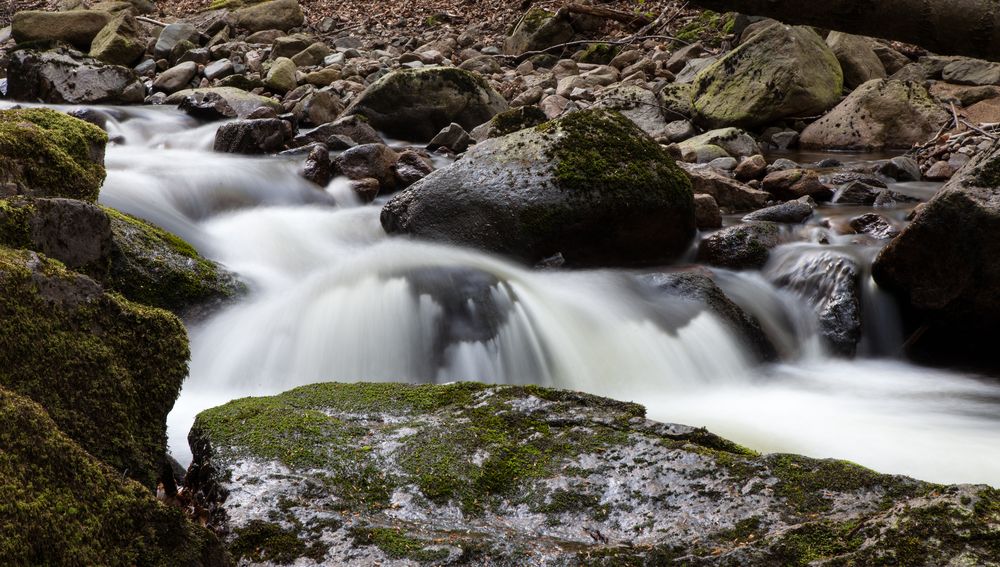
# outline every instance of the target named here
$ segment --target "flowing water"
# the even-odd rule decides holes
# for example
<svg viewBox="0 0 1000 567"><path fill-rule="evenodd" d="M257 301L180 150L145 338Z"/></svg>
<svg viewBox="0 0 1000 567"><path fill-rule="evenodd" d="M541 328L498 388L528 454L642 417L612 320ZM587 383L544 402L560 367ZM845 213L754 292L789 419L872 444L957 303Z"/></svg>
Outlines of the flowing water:
<svg viewBox="0 0 1000 567"><path fill-rule="evenodd" d="M869 266L878 244L856 236L844 237L815 221L796 229L805 241L781 246L763 272L716 272L717 281L733 299L756 316L783 356L781 364L760 365L718 318L676 298L659 293L626 271L534 271L480 252L386 236L378 223L379 206L358 204L341 180L321 191L300 178L296 159L240 157L211 153L215 125L202 126L170 108L103 109L114 144L107 153L108 176L100 202L160 224L243 277L251 287L249 295L207 319L189 324L192 353L190 376L169 419L170 448L181 461L189 459L185 435L198 411L240 396L275 393L315 381L378 381L531 383L579 390L645 404L652 419L702 426L755 449L850 459L878 470L942 482L983 482L1000 486L1000 384L997 380L914 366L892 358L902 340L892 305L863 274L865 321L861 358L849 361L828 356L820 343L814 314L798 295L773 287L769 272L818 254L843 255ZM833 209L821 212L835 224L855 210ZM928 186L897 187L927 197ZM830 244L813 243L821 232Z"/></svg>

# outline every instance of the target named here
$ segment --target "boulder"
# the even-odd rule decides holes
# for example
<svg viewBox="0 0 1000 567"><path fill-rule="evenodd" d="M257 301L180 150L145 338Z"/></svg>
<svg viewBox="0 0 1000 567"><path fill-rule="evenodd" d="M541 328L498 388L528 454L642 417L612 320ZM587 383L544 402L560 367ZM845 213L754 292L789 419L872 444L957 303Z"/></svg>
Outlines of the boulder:
<svg viewBox="0 0 1000 567"><path fill-rule="evenodd" d="M312 182L321 187L326 187L333 175L332 166L328 149L323 144L316 144L310 151L303 166L302 177Z"/></svg>
<svg viewBox="0 0 1000 567"><path fill-rule="evenodd" d="M807 148L854 150L907 149L934 136L949 119L949 113L935 103L925 88L918 83L893 80L873 80L859 87L834 109L802 131L800 145Z"/></svg>
<svg viewBox="0 0 1000 567"><path fill-rule="evenodd" d="M111 226L108 217L97 205L83 201L61 198L35 198L15 197L0 201L0 245L17 249L31 249L59 261L75 271L88 274L100 274L106 269L112 246Z"/></svg>
<svg viewBox="0 0 1000 567"><path fill-rule="evenodd" d="M729 227L718 231L703 239L699 244L697 258L699 262L714 266L737 270L760 269L766 264L770 256L770 250L780 243L780 229L776 224L768 222L752 222Z"/></svg>
<svg viewBox="0 0 1000 567"><path fill-rule="evenodd" d="M942 79L948 83L979 86L1000 85L1000 64L976 59L961 58L948 63L942 71Z"/></svg>
<svg viewBox="0 0 1000 567"><path fill-rule="evenodd" d="M520 55L528 51L537 51L572 40L575 33L568 13L562 10L554 13L540 8L531 8L524 15L515 27L511 35L504 40L503 49L504 53L510 55Z"/></svg>
<svg viewBox="0 0 1000 567"><path fill-rule="evenodd" d="M167 312L134 304L116 295L105 294L99 284L33 252L0 248L0 286L4 291L0 303L0 386L30 398L44 406L61 430L91 454L114 468L118 475L134 478L150 489L154 488L166 450L166 419L187 373L188 350L185 330L179 320Z"/></svg>
<svg viewBox="0 0 1000 567"><path fill-rule="evenodd" d="M297 0L270 0L235 10L232 14L233 20L238 28L251 32L256 32L265 30L276 29L284 31L300 26L304 23L304 16Z"/></svg>
<svg viewBox="0 0 1000 567"><path fill-rule="evenodd" d="M122 473L109 467L65 433L57 414L22 395L0 386L0 444L3 448L3 457L0 461L0 492L8 496L0 501L0 524L4 525L3 538L4 562L14 565L128 564L157 566L192 565L219 567L228 565L225 550L213 533L189 520L180 508L161 504L149 488L122 477ZM87 391L93 385L82 383L71 386L75 390ZM95 414L111 400L97 400L103 405L86 410ZM111 392L121 388L118 384L108 384Z"/></svg>
<svg viewBox="0 0 1000 567"><path fill-rule="evenodd" d="M696 229L690 181L658 144L620 114L602 110L589 110L569 114L563 118L475 145L461 160L426 177L392 199L382 210L381 221L386 231L485 249L533 263L560 253L570 265L627 265L671 261L685 251Z"/></svg>
<svg viewBox="0 0 1000 567"><path fill-rule="evenodd" d="M235 112L234 116L245 118L260 108L269 108L280 112L282 108L280 104L272 98L256 95L235 87L215 87L211 88L188 89L176 92L166 98L166 104L180 104L188 100L187 105L200 105L210 94L213 101L218 97L225 102L227 106Z"/></svg>
<svg viewBox="0 0 1000 567"><path fill-rule="evenodd" d="M287 143L291 138L291 129L285 121L277 118L262 118L231 121L224 124L217 130L213 149L218 152L245 154L256 154L275 153L284 149Z"/></svg>
<svg viewBox="0 0 1000 567"><path fill-rule="evenodd" d="M744 131L737 128L725 128L707 132L681 142L678 145L683 153L693 152L698 148L704 146L714 146L722 148L729 157L742 158L760 154L761 150L753 136Z"/></svg>
<svg viewBox="0 0 1000 567"><path fill-rule="evenodd" d="M468 133L458 124L453 123L440 131L428 144L427 149L433 151L444 148L455 153L462 153L467 149L472 142L472 140Z"/></svg>
<svg viewBox="0 0 1000 567"><path fill-rule="evenodd" d="M799 295L816 311L820 333L830 350L835 354L848 357L854 355L861 336L862 316L860 270L851 256L826 251L812 254L789 254L769 266L765 276L777 286Z"/></svg>
<svg viewBox="0 0 1000 567"><path fill-rule="evenodd" d="M192 61L188 61L177 65L168 69L159 75L153 83L153 90L170 94L183 89L187 87L198 71L198 65Z"/></svg>
<svg viewBox="0 0 1000 567"><path fill-rule="evenodd" d="M89 50L95 37L112 19L112 15L104 11L88 10L53 11L27 10L15 13L11 22L11 33L16 42L21 43L40 41L59 41L68 43L84 51Z"/></svg>
<svg viewBox="0 0 1000 567"><path fill-rule="evenodd" d="M844 86L849 89L853 89L873 79L884 79L887 75L885 67L873 49L874 41L868 38L835 31L832 31L827 37L826 41L840 63L844 78Z"/></svg>
<svg viewBox="0 0 1000 567"><path fill-rule="evenodd" d="M92 41L89 56L106 63L114 65L131 66L146 52L146 42L140 35L140 27L134 17L128 12L121 12L106 25L96 36Z"/></svg>
<svg viewBox="0 0 1000 567"><path fill-rule="evenodd" d="M311 130L298 134L291 142L291 147L300 147L312 143L324 143L334 147L330 142L331 138L342 137L348 138L355 144L384 144L385 142L378 133L371 126L363 116L353 115L348 115L331 122L323 124Z"/></svg>
<svg viewBox="0 0 1000 567"><path fill-rule="evenodd" d="M104 152L108 138L103 130L87 122L53 110L38 108L26 109L0 110L0 196L23 195L38 197L64 197L95 202L105 177Z"/></svg>
<svg viewBox="0 0 1000 567"><path fill-rule="evenodd" d="M711 195L720 206L731 211L744 211L755 210L765 206L773 198L769 193L752 188L727 176L721 174L709 167L691 165L684 163L678 163L691 180L693 191L697 194L704 194Z"/></svg>
<svg viewBox="0 0 1000 567"><path fill-rule="evenodd" d="M631 120L654 139L669 138L671 134L668 121L660 108L657 97L652 91L635 85L619 84L604 90L598 95L594 107L615 110Z"/></svg>
<svg viewBox="0 0 1000 567"><path fill-rule="evenodd" d="M398 70L387 74L367 88L345 111L345 115L361 115L367 118L372 127L389 135L414 140L428 140L451 123L457 123L468 131L489 120L495 115L508 109L506 101L480 75L452 67L427 67L429 68Z"/></svg>
<svg viewBox="0 0 1000 567"><path fill-rule="evenodd" d="M145 96L145 89L133 70L124 66L106 65L92 58L74 58L66 52L57 50L40 53L21 49L11 56L8 69L7 96L14 100L63 104L130 104L142 102Z"/></svg>
<svg viewBox="0 0 1000 567"><path fill-rule="evenodd" d="M658 565L696 561L701 565L801 565L816 562L873 566L888 557L932 565L991 563L1000 526L1000 493L986 486L942 486L875 472L845 461L821 460L785 454L760 455L700 429L645 420L643 406L541 387L459 383L444 385L364 384L315 384L270 397L240 399L199 414L189 437L195 458L187 477L191 494L204 495L202 507L213 511L208 523L224 535L234 561L309 564L317 559L336 565L437 565L451 563L482 565Z"/></svg>
<svg viewBox="0 0 1000 567"><path fill-rule="evenodd" d="M843 86L843 76L835 55L811 28L785 26L774 22L718 61L699 73L694 81L693 108L696 121L710 128L733 126L743 128L763 126L784 118L821 114L838 103Z"/></svg>
<svg viewBox="0 0 1000 567"><path fill-rule="evenodd" d="M335 158L334 163L338 172L353 180L372 178L379 182L380 191L384 193L395 191L398 187L394 166L398 158L398 154L384 144L364 144L347 149Z"/></svg>

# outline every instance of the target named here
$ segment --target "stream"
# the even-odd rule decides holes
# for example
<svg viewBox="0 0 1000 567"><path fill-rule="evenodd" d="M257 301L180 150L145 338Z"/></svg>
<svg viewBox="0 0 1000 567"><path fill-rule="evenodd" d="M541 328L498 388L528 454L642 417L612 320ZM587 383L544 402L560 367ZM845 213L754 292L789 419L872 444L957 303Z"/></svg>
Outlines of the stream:
<svg viewBox="0 0 1000 567"><path fill-rule="evenodd" d="M820 222L826 217L833 225L870 208L824 206L808 223L794 228L801 241L780 246L763 272L712 271L727 294L758 318L783 357L781 363L760 365L718 317L637 284L634 275L658 270L536 271L477 251L386 236L378 222L381 202L361 206L341 178L322 191L298 176L299 158L241 157L211 152L216 124L202 125L173 108L95 108L109 117L108 175L100 202L148 220L186 239L202 253L242 276L251 293L206 319L188 323L192 353L189 377L168 421L170 449L183 464L191 459L185 438L197 412L238 397L276 393L317 381L373 381L530 383L589 392L645 405L651 419L700 426L755 449L848 459L880 471L945 483L972 482L1000 486L1000 382L992 378L913 366L895 357L903 340L893 305L864 274L864 330L858 359L833 358L822 348L813 311L798 296L770 285L767 272L818 254L846 254L866 270L880 245L856 236L839 236ZM928 199L936 186L903 183L892 188ZM898 208L887 215L900 223L906 211ZM823 233L830 244L815 244L817 232Z"/></svg>

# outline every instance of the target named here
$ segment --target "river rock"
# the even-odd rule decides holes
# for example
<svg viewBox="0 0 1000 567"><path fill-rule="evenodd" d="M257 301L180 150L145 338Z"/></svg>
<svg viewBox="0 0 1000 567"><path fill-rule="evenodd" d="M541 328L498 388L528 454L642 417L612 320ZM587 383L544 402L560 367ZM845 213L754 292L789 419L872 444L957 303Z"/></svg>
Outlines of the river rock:
<svg viewBox="0 0 1000 567"><path fill-rule="evenodd" d="M942 71L942 79L950 83L964 85L984 86L991 85L1000 85L1000 64L976 59L961 58L947 64Z"/></svg>
<svg viewBox="0 0 1000 567"><path fill-rule="evenodd" d="M826 111L838 102L843 85L843 76L835 55L811 28L793 27L773 23L718 61L699 73L694 83L693 104L696 121L710 128L726 127L755 128L787 117L816 115Z"/></svg>
<svg viewBox="0 0 1000 567"><path fill-rule="evenodd" d="M722 217L720 208L715 199L711 195L703 193L694 193L694 199L695 213L697 228L701 230L708 229L722 228Z"/></svg>
<svg viewBox="0 0 1000 567"><path fill-rule="evenodd" d="M489 120L495 115L508 109L506 101L478 74L448 66L393 71L381 78L366 89L345 111L346 115L360 115L367 118L371 126L389 135L414 140L428 140L450 123L458 123L468 131Z"/></svg>
<svg viewBox="0 0 1000 567"><path fill-rule="evenodd" d="M440 148L445 148L455 153L462 153L467 149L472 142L472 140L468 133L458 124L453 123L442 129L429 143L427 147L428 151L434 151Z"/></svg>
<svg viewBox="0 0 1000 567"><path fill-rule="evenodd" d="M323 144L317 144L310 150L303 167L302 176L306 179L316 184L321 187L326 187L333 175L332 166L328 150Z"/></svg>
<svg viewBox="0 0 1000 567"><path fill-rule="evenodd" d="M835 31L827 36L826 42L838 59L844 76L844 86L850 89L855 88L870 80L886 78L887 74L884 66L873 48L874 41L868 38Z"/></svg>
<svg viewBox="0 0 1000 567"><path fill-rule="evenodd" d="M176 46L182 42L189 42L196 45L199 41L200 35L196 28L192 24L186 23L173 23L165 26L161 31L154 46L153 53L157 59L166 59L170 57Z"/></svg>
<svg viewBox="0 0 1000 567"><path fill-rule="evenodd" d="M124 66L106 65L92 58L76 58L61 50L48 51L40 53L21 49L11 56L8 69L8 97L14 100L35 101L60 104L130 104L142 102L145 96L145 89L133 70Z"/></svg>
<svg viewBox="0 0 1000 567"><path fill-rule="evenodd" d="M813 214L813 208L810 204L798 200L794 200L761 209L745 215L742 219L744 222L755 221L765 221L796 224L803 222Z"/></svg>
<svg viewBox="0 0 1000 567"><path fill-rule="evenodd" d="M744 182L762 178L766 174L768 164L766 159L762 154L757 154L745 158L741 161L735 170L734 174L737 179Z"/></svg>
<svg viewBox="0 0 1000 567"><path fill-rule="evenodd" d="M331 49L323 42L315 42L303 50L291 57L292 62L299 67L307 67L319 65L323 63L324 59L332 53Z"/></svg>
<svg viewBox="0 0 1000 567"><path fill-rule="evenodd" d="M53 110L38 108L26 109L0 110L0 196L24 195L38 197L64 197L95 202L106 174L104 163L104 152L108 138L104 131L94 125Z"/></svg>
<svg viewBox="0 0 1000 567"><path fill-rule="evenodd" d="M160 74L153 83L153 89L159 91L171 94L186 87L194 77L198 70L198 66L195 62L188 61L174 66Z"/></svg>
<svg viewBox="0 0 1000 567"><path fill-rule="evenodd" d="M889 239L897 237L899 232L888 219L876 213L867 213L850 219L849 226L859 234L866 234L877 239Z"/></svg>
<svg viewBox="0 0 1000 567"><path fill-rule="evenodd" d="M281 105L272 98L256 95L235 87L228 86L192 89L175 92L166 99L166 104L183 104L187 107L193 108L202 105L204 101L221 99L235 112L235 116L245 118L262 108L278 111L282 110Z"/></svg>
<svg viewBox="0 0 1000 567"><path fill-rule="evenodd" d="M618 111L655 139L666 138L670 137L669 125L661 109L656 96L652 91L633 85L619 84L604 90L598 95L594 107Z"/></svg>
<svg viewBox="0 0 1000 567"><path fill-rule="evenodd" d="M299 133L291 142L291 147L299 147L316 142L325 143L332 148L336 145L331 140L339 136L349 138L353 145L362 144L384 144L385 142L378 133L363 117L355 115L348 115L329 123L323 124L311 130Z"/></svg>
<svg viewBox="0 0 1000 567"><path fill-rule="evenodd" d="M293 106L292 112L296 117L300 125L309 126L320 125L331 122L342 112L344 107L339 98L335 93L329 90L322 89L310 92Z"/></svg>
<svg viewBox="0 0 1000 567"><path fill-rule="evenodd" d="M149 565L198 565L220 567L227 564L225 551L214 534L190 521L179 507L162 505L148 488L122 476L121 472L106 465L65 432L64 416L53 403L45 407L18 393L0 386L0 442L4 457L0 462L0 491L10 497L0 500L0 520L4 525L4 561L12 565L108 564L110 558L139 561ZM72 392L84 392L79 405L85 412L94 414L96 427L110 427L115 421L113 399L100 399L97 407L86 407L94 382L71 384ZM53 387L67 380L53 360L44 379ZM52 294L56 278L46 273L41 281L49 285L41 293ZM105 296L96 302L101 310L112 309L113 302ZM108 383L108 392L121 392L126 384ZM104 417L98 413L104 406L112 410ZM96 341L93 336L79 337L80 341ZM86 325L97 328L96 320L88 319ZM0 251L5 263L10 252ZM55 351L62 353L66 347L54 346ZM155 319L148 316L140 322L149 323ZM119 443L132 443L122 435ZM81 365L66 361L69 368ZM55 264L43 259L45 267ZM65 307L69 315L74 307ZM19 263L20 269L31 269Z"/></svg>
<svg viewBox="0 0 1000 567"><path fill-rule="evenodd" d="M238 28L251 32L256 32L265 30L276 29L284 31L300 26L304 23L304 16L297 0L272 0L240 8L232 13L233 20Z"/></svg>
<svg viewBox="0 0 1000 567"><path fill-rule="evenodd" d="M212 81L231 75L235 72L235 67L232 61L226 57L212 62L205 66L203 73L206 79Z"/></svg>
<svg viewBox="0 0 1000 567"><path fill-rule="evenodd" d="M296 88L298 84L296 76L297 68L294 62L290 59L282 57L275 60L267 72L264 81L265 86L278 93L284 94Z"/></svg>
<svg viewBox="0 0 1000 567"><path fill-rule="evenodd" d="M845 255L825 251L820 253L802 254L789 253L768 267L767 276L775 285L795 293L813 307L818 317L820 333L833 353L843 356L853 356L861 336L862 325L861 286L858 266L853 259Z"/></svg>
<svg viewBox="0 0 1000 567"><path fill-rule="evenodd" d="M561 253L569 265L623 265L670 261L684 252L694 233L695 221L690 182L663 149L622 115L602 110L580 111L535 128L488 140L469 150L461 160L436 171L393 198L382 210L381 221L386 231L485 249L533 263Z"/></svg>
<svg viewBox="0 0 1000 567"><path fill-rule="evenodd" d="M887 557L917 557L928 564L990 562L1000 516L1000 495L986 486L941 487L903 477L883 475L844 461L811 459L792 455L759 455L698 428L647 421L642 406L532 386L493 386L459 382L451 385L321 384L302 387L275 397L237 400L199 414L190 436L195 459L187 475L189 488L212 513L208 523L221 532L235 561L250 562L280 554L283 563L436 565L446 561L495 566L600 564L655 565L674 559L697 557L700 565L793 565L822 560L868 565Z"/></svg>
<svg viewBox="0 0 1000 567"><path fill-rule="evenodd" d="M473 139L478 142L491 138L502 136L521 130L537 126L549 120L544 113L538 106L520 106L497 114L487 122L477 127L470 133Z"/></svg>
<svg viewBox="0 0 1000 567"><path fill-rule="evenodd" d="M734 226L720 230L703 239L699 244L697 257L698 261L710 265L737 270L760 269L766 264L770 256L770 250L780 243L780 230L776 224L768 222L753 222Z"/></svg>
<svg viewBox="0 0 1000 567"><path fill-rule="evenodd" d="M105 270L112 246L110 222L106 214L95 204L74 199L54 198L35 198L15 197L0 201L0 244L9 248L34 250L60 262L73 270L89 274L100 273Z"/></svg>
<svg viewBox="0 0 1000 567"><path fill-rule="evenodd" d="M112 19L111 14L103 11L89 10L50 11L26 10L15 13L10 24L13 38L19 43L39 41L60 41L68 43L84 51L89 50L95 37Z"/></svg>
<svg viewBox="0 0 1000 567"><path fill-rule="evenodd" d="M955 351L969 355L969 360L996 367L996 357L989 346L997 338L1000 327L1000 297L996 292L1000 287L1000 241L996 237L1000 232L1000 146L995 145L968 163L927 203L919 209L912 223L879 254L873 266L873 275L880 286L896 294L906 308L920 314L941 341L942 348L957 347ZM935 344L925 344L926 348L934 350Z"/></svg>
<svg viewBox="0 0 1000 567"><path fill-rule="evenodd" d="M828 186L821 182L819 174L815 171L795 168L780 170L769 173L763 180L761 184L762 189L780 199L787 200L792 200L807 196L820 200L829 200L834 193Z"/></svg>
<svg viewBox="0 0 1000 567"><path fill-rule="evenodd" d="M761 150L753 136L744 131L737 128L725 128L723 129L713 130L678 143L683 153L692 152L703 146L716 146L722 148L729 157L742 158L760 154Z"/></svg>
<svg viewBox="0 0 1000 567"><path fill-rule="evenodd" d="M89 56L109 64L128 66L133 65L146 52L146 42L140 35L140 27L134 17L128 12L122 12L109 22L96 36L92 41Z"/></svg>
<svg viewBox="0 0 1000 567"><path fill-rule="evenodd" d="M237 120L223 124L217 131L214 144L214 150L218 152L249 154L275 153L285 148L286 143L291 139L290 127L285 121L275 118Z"/></svg>
<svg viewBox="0 0 1000 567"><path fill-rule="evenodd" d="M936 134L949 118L949 113L937 105L924 87L917 83L894 80L873 80L859 87L841 103L826 115L806 128L801 134L800 145L809 148L855 150L908 149L914 144L923 143Z"/></svg>
<svg viewBox="0 0 1000 567"><path fill-rule="evenodd" d="M697 166L685 163L678 163L691 180L693 191L697 194L710 194L720 206L731 211L742 211L755 210L765 206L772 197L769 193L752 188L727 176L721 174L706 166Z"/></svg>
<svg viewBox="0 0 1000 567"><path fill-rule="evenodd" d="M560 11L555 13L539 8L531 8L524 15L515 27L511 35L504 40L503 53L510 55L520 55L528 51L538 51L571 40L575 34L568 12Z"/></svg>
<svg viewBox="0 0 1000 567"><path fill-rule="evenodd" d="M398 184L402 188L408 187L431 173L434 169L433 163L427 156L412 150L407 150L400 153L395 165L395 173Z"/></svg>
<svg viewBox="0 0 1000 567"><path fill-rule="evenodd" d="M394 191L398 189L394 166L399 155L385 144L363 144L347 149L334 159L334 163L338 172L353 180L372 178L379 181L380 192L385 193Z"/></svg>

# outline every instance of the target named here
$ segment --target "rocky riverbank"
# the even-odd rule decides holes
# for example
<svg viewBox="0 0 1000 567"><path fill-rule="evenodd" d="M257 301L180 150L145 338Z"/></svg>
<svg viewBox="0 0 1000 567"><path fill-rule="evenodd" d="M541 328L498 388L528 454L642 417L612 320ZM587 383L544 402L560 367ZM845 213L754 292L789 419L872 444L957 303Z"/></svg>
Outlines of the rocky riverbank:
<svg viewBox="0 0 1000 567"><path fill-rule="evenodd" d="M217 3L192 13L182 1L158 6L137 1L65 4L62 10L19 10L0 33L0 93L16 108L0 110L0 412L5 418L3 481L12 497L0 504L0 551L15 563L204 564L657 564L672 561L694 565L849 564L992 564L1000 554L1000 496L987 486L945 486L879 474L846 462L758 454L703 430L648 421L641 406L537 387L358 385L319 384L269 398L238 400L201 414L191 434L194 462L180 491L166 451L164 422L187 374L188 342L180 318L194 320L248 292L238 278L168 231L97 203L106 172L109 112L91 105L174 105L204 124L218 122L214 151L295 160L317 193L346 178L350 200L378 204L386 233L490 251L540 269L592 267L643 269L635 285L711 310L764 362L788 356L747 306L727 298L710 271L662 266L686 260L729 270L760 270L769 283L809 303L828 351L851 358L862 345L867 274L896 296L907 320L910 354L990 369L1000 314L994 290L1000 282L996 129L1000 119L1000 74L995 63L929 54L912 47L737 15L702 13L665 1L652 14L586 4L463 9L443 2L391 10L393 24L297 0ZM776 261L773 250L792 241L818 246L849 242L865 246L871 257L837 251ZM811 160L809 151L885 152L879 159ZM947 182L929 202L905 184ZM820 211L854 211L819 222Z"/></svg>

